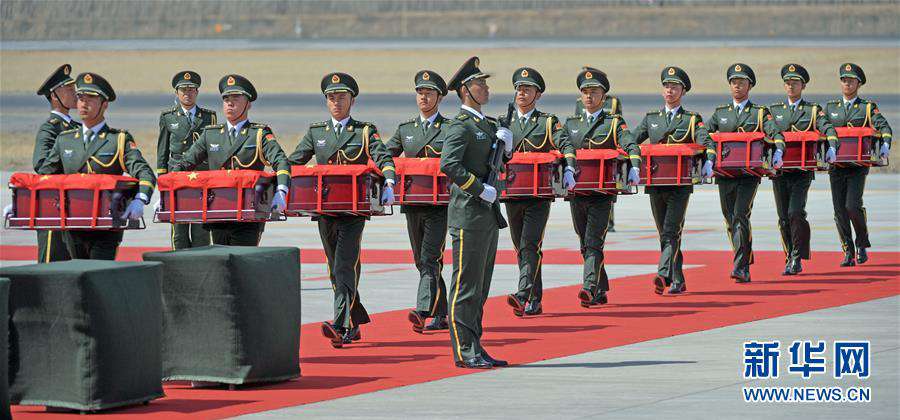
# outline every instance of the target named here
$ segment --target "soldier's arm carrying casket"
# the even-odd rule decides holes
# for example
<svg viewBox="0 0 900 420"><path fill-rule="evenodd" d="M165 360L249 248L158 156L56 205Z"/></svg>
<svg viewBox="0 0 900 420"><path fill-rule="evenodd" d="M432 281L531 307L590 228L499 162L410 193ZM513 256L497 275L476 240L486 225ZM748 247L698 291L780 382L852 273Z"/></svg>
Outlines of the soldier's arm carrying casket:
<svg viewBox="0 0 900 420"><path fill-rule="evenodd" d="M368 152L375 164L382 172L385 178L391 182L394 182L395 176L395 168L392 156L388 152L377 131L377 128L373 125L368 125L368 131L369 139L367 139Z"/></svg>
<svg viewBox="0 0 900 420"><path fill-rule="evenodd" d="M889 147L890 147L892 139L892 129L887 120L880 111L874 102L870 102L872 108L870 117L871 119L871 124L874 129L881 133L882 138Z"/></svg>
<svg viewBox="0 0 900 420"><path fill-rule="evenodd" d="M708 129L703 120L701 115L697 112L694 130L694 143L701 144L706 147L706 156L708 161L715 162L717 154L716 149L716 144L709 133L713 130Z"/></svg>
<svg viewBox="0 0 900 420"><path fill-rule="evenodd" d="M776 146L776 150L784 152L785 144L784 137L774 120L774 117L768 107L762 107L763 111L763 126L762 128L766 135L766 137L772 140Z"/></svg>
<svg viewBox="0 0 900 420"><path fill-rule="evenodd" d="M616 137L618 140L619 147L627 153L632 166L635 168L640 166L641 160L640 148L637 143L634 136L628 128L626 122L621 117L617 117L615 124L614 130L616 130Z"/></svg>
<svg viewBox="0 0 900 420"><path fill-rule="evenodd" d="M289 165L305 165L314 155L314 143L310 129L301 139L293 152L288 158Z"/></svg>
<svg viewBox="0 0 900 420"><path fill-rule="evenodd" d="M553 133L554 139L554 143L556 144L559 152L563 155L567 168L571 168L574 172L577 168L576 149L571 141L569 128L567 124L565 125L560 124L561 128L557 130Z"/></svg>
<svg viewBox="0 0 900 420"><path fill-rule="evenodd" d="M829 146L835 149L839 148L839 143L836 131L827 116L823 108L817 104L813 104L811 110L813 114L809 117L815 118L816 123L815 128L821 135L824 134L828 142Z"/></svg>
<svg viewBox="0 0 900 420"><path fill-rule="evenodd" d="M125 166L125 171L131 176L139 180L139 193L143 193L146 196L144 200L145 204L149 203L149 199L152 195L156 185L156 177L151 167L146 161L137 147L130 133L126 132L123 154L123 159Z"/></svg>
<svg viewBox="0 0 900 420"><path fill-rule="evenodd" d="M183 171L192 170L201 163L206 161L208 157L207 131L214 126L207 126L199 137L183 155L181 161L176 164L173 168L173 171ZM209 168L212 169L220 169L218 168Z"/></svg>
<svg viewBox="0 0 900 420"><path fill-rule="evenodd" d="M261 155L265 160L266 165L271 167L275 172L279 189L286 191L290 184L290 164L286 155L278 142L270 127L266 127L259 129L263 130L262 135L262 151Z"/></svg>
<svg viewBox="0 0 900 420"><path fill-rule="evenodd" d="M461 190L473 196L478 197L484 189L484 187L474 174L468 171L463 164L463 160L465 153L467 144L473 140L463 124L455 121L449 122L444 126L448 131L441 156L440 163L441 171L450 178L452 182L458 186Z"/></svg>
<svg viewBox="0 0 900 420"><path fill-rule="evenodd" d="M392 136L384 141L384 145L385 149L390 156L395 157L400 156L403 151L401 135L401 126L396 127L397 128Z"/></svg>

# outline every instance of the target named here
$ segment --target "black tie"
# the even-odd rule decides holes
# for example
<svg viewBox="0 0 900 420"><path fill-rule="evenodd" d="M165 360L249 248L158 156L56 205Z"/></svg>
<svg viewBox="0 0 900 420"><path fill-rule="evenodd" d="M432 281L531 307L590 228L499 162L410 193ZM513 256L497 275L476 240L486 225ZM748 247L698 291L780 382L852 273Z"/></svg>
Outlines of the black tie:
<svg viewBox="0 0 900 420"><path fill-rule="evenodd" d="M668 121L670 124L674 116L675 112L674 110L668 112Z"/></svg>
<svg viewBox="0 0 900 420"><path fill-rule="evenodd" d="M338 136L341 134L342 124L338 123L336 124L335 125L335 131Z"/></svg>
<svg viewBox="0 0 900 420"><path fill-rule="evenodd" d="M428 129L430 124L430 121L427 120L423 122L423 134L427 134Z"/></svg>

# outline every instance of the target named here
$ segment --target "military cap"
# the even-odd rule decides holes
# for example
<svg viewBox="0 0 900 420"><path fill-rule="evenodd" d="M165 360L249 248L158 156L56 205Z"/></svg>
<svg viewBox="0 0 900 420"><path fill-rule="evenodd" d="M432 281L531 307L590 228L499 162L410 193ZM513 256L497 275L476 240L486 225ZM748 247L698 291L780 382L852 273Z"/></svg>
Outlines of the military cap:
<svg viewBox="0 0 900 420"><path fill-rule="evenodd" d="M839 70L840 78L849 77L859 79L860 85L864 85L866 82L866 77L864 72L862 68L856 64L852 63L846 63L842 64Z"/></svg>
<svg viewBox="0 0 900 420"><path fill-rule="evenodd" d="M229 74L222 78L219 83L219 91L222 97L233 94L242 94L248 97L250 102L257 100L257 91L250 81L241 75L233 74Z"/></svg>
<svg viewBox="0 0 900 420"><path fill-rule="evenodd" d="M191 71L180 71L173 76L172 83L172 87L176 89L182 86L199 88L201 84L201 78L199 74L195 72Z"/></svg>
<svg viewBox="0 0 900 420"><path fill-rule="evenodd" d="M432 89L438 91L440 95L445 96L448 91L446 83L440 75L433 71L429 70L422 70L417 72L414 78L415 89L424 88Z"/></svg>
<svg viewBox="0 0 900 420"><path fill-rule="evenodd" d="M64 64L57 68L44 82L37 91L37 95L47 96L51 94L53 90L63 85L74 83L74 80L70 77L71 69L71 64Z"/></svg>
<svg viewBox="0 0 900 420"><path fill-rule="evenodd" d="M609 92L610 88L610 84L607 75L601 70L591 67L583 67L581 72L578 75L576 79L576 84L579 90L589 87L599 87L603 88L605 92Z"/></svg>
<svg viewBox="0 0 900 420"><path fill-rule="evenodd" d="M102 96L106 100L110 102L115 101L116 95L112 87L107 80L98 74L85 72L78 75L75 80L76 90L76 94L85 94L95 96Z"/></svg>
<svg viewBox="0 0 900 420"><path fill-rule="evenodd" d="M749 80L750 86L755 86L755 74L751 68L747 65L743 63L735 63L728 68L727 73L727 79L729 82L733 79L738 78L743 78Z"/></svg>
<svg viewBox="0 0 900 420"><path fill-rule="evenodd" d="M781 68L781 76L783 80L799 80L805 83L809 83L809 76L808 72L804 67L799 64L794 63L790 63L785 65Z"/></svg>
<svg viewBox="0 0 900 420"><path fill-rule="evenodd" d="M337 72L335 73L330 73L325 75L321 81L320 85L322 93L325 94L333 92L341 92L343 91L351 93L351 96L356 97L359 92L358 85L354 78L348 74Z"/></svg>
<svg viewBox="0 0 900 420"><path fill-rule="evenodd" d="M528 67L522 67L514 71L512 78L513 86L517 88L520 85L529 85L537 87L539 91L543 93L545 90L545 83L541 74L535 69Z"/></svg>
<svg viewBox="0 0 900 420"><path fill-rule="evenodd" d="M478 78L488 78L490 75L481 71L478 66L480 65L480 60L476 55L466 60L462 66L457 71L451 79L448 85L448 89L453 90L459 90L463 85L471 80Z"/></svg>
<svg viewBox="0 0 900 420"><path fill-rule="evenodd" d="M684 70L678 67L671 66L663 69L661 75L661 83L664 84L669 82L681 84L684 88L685 93L691 89L691 82L689 76Z"/></svg>

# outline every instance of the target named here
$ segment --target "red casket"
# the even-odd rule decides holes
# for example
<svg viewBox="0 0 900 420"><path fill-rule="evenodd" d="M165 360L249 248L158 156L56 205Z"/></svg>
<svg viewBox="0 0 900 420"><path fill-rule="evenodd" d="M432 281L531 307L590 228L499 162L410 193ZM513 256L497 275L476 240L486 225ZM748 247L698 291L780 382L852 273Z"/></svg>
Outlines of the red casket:
<svg viewBox="0 0 900 420"><path fill-rule="evenodd" d="M279 216L270 212L276 180L274 174L268 172L251 170L213 170L215 171L175 172L160 176L158 180L158 188L161 198L161 208L156 213L156 221L170 223L201 222L205 223L228 222L261 222L279 220Z"/></svg>
<svg viewBox="0 0 900 420"><path fill-rule="evenodd" d="M538 198L554 198L561 187L561 166L559 161L561 156L557 151L551 152L516 152L507 163L500 181L503 186L500 197L501 201L509 201Z"/></svg>
<svg viewBox="0 0 900 420"><path fill-rule="evenodd" d="M837 151L834 166L840 167L859 166L886 166L887 162L881 160L879 151L882 141L878 132L870 127L835 127L840 145Z"/></svg>
<svg viewBox="0 0 900 420"><path fill-rule="evenodd" d="M291 172L292 180L287 209L287 215L302 216L331 215L376 216L385 214L385 208L381 203L382 186L384 179L379 169L370 162L368 165L336 165L292 166Z"/></svg>
<svg viewBox="0 0 900 420"><path fill-rule="evenodd" d="M818 146L821 136L817 131L801 131L797 132L784 132L785 146L782 170L815 170L819 167L818 150Z"/></svg>
<svg viewBox="0 0 900 420"><path fill-rule="evenodd" d="M627 177L629 166L628 156L624 151L617 149L578 149L576 153L577 167L575 175L576 185L573 191L574 195L623 194L633 194L637 192L637 187L627 187Z"/></svg>
<svg viewBox="0 0 900 420"><path fill-rule="evenodd" d="M771 162L774 147L765 142L765 134L758 132L718 132L710 135L716 143L717 158L714 168L716 176L727 178L748 175L761 177L775 174Z"/></svg>
<svg viewBox="0 0 900 420"><path fill-rule="evenodd" d="M129 203L137 193L139 188L138 180L129 176L93 174L42 175L26 173L13 173L8 184L13 193L12 206L12 215L6 222L8 228L36 230L50 229L59 230L109 230L140 229L144 227L142 221L122 220L121 216Z"/></svg>
<svg viewBox="0 0 900 420"><path fill-rule="evenodd" d="M684 186L702 183L701 173L706 149L703 145L691 143L683 144L640 144L642 161L640 172L641 185L650 186Z"/></svg>
<svg viewBox="0 0 900 420"><path fill-rule="evenodd" d="M440 171L440 158L398 158L393 159L395 165L398 182L398 186L395 190L396 203L403 205L447 205L449 201L450 180Z"/></svg>

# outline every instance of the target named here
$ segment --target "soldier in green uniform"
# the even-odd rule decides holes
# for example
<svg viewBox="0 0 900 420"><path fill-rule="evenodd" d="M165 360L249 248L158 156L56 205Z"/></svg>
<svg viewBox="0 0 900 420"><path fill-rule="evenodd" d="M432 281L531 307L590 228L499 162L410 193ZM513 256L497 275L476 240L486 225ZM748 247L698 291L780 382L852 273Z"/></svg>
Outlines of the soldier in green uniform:
<svg viewBox="0 0 900 420"><path fill-rule="evenodd" d="M36 136L33 158L33 167L36 172L42 167L45 160L55 143L57 136L63 131L80 127L80 124L69 116L69 110L76 107L76 98L74 86L74 80L70 77L71 65L65 64L56 69L45 81L38 90L37 94L46 97L51 107L50 116L40 127ZM37 230L38 252L38 263L69 260L70 258L64 242L62 231Z"/></svg>
<svg viewBox="0 0 900 420"><path fill-rule="evenodd" d="M836 223L844 254L841 266L852 266L865 263L868 259L867 250L870 246L866 221L866 211L863 205L863 196L866 177L869 171L869 167L847 167L845 168L834 168L829 171L831 190ZM870 127L880 134L883 142L877 153L882 160L888 157L892 138L892 129L874 102L857 97L859 88L866 83L866 76L861 67L853 63L843 63L839 69L839 74L841 81L842 98L828 102L825 111L827 118L834 127ZM833 157L836 151L830 149L828 153Z"/></svg>
<svg viewBox="0 0 900 420"><path fill-rule="evenodd" d="M183 153L187 151L200 136L203 128L217 123L216 112L197 106L196 101L201 81L200 75L192 71L181 71L174 75L171 83L175 91L178 104L171 108L162 111L159 121L159 134L157 146L157 175L165 174L177 163L181 160ZM184 224L172 224L171 228L172 248L176 250L209 245L211 241L211 233L200 223L186 223ZM196 170L208 170L207 162L202 162L197 166Z"/></svg>
<svg viewBox="0 0 900 420"><path fill-rule="evenodd" d="M272 201L273 212L282 212L286 206L286 195L289 190L290 176L288 161L273 132L266 124L250 122L248 116L252 102L257 99L257 91L250 81L244 77L236 74L223 76L218 85L223 102L223 113L226 118L226 124L213 124L205 126L200 135L183 155L180 161L170 165L172 172L198 170L202 166L211 170L263 170L269 166L276 171L277 186ZM258 246L265 226L265 222L221 222L204 225L211 233L213 243L219 245Z"/></svg>
<svg viewBox="0 0 900 420"><path fill-rule="evenodd" d="M638 168L640 161L640 151L622 116L618 114L608 114L601 105L605 102L605 95L611 87L606 74L596 69L590 68L581 71L576 78L576 85L580 91L585 112L574 116L568 117L561 131L559 142L567 164L564 174L564 185L568 190L575 187L574 173L577 169L576 149L622 149L628 154L633 166L629 172L627 183L635 186L639 183ZM574 228L579 238L581 253L583 257L583 285L578 294L581 306L585 307L606 304L608 300L609 283L604 263L604 246L612 209L616 200L616 195L575 196L569 199Z"/></svg>
<svg viewBox="0 0 900 420"><path fill-rule="evenodd" d="M712 177L712 169L715 158L715 146L706 129L701 115L695 112L686 110L681 105L682 98L691 88L691 82L687 73L679 67L670 66L663 69L661 73L662 95L664 102L664 108L647 112L634 134L637 144L648 141L652 144L684 144L697 143L706 146L706 161L703 166L701 176L707 178ZM670 294L680 294L687 290L682 268L683 264L683 256L680 248L685 217L690 197L693 191L693 185L680 186L647 186L644 191L649 194L652 213L659 236L661 252L657 274L653 280L655 294L663 294L667 286Z"/></svg>
<svg viewBox="0 0 900 420"><path fill-rule="evenodd" d="M483 308L489 294L495 259L499 230L507 226L497 201L498 190L487 179L492 169L491 154L495 147L502 147L505 160L512 152L512 132L507 128L501 127L497 121L484 115L480 108L489 101L489 89L485 79L490 76L479 69L479 59L471 56L449 81L449 89L456 91L462 103L460 113L444 127L448 131L441 158L441 170L452 182L448 212L448 225L452 242L453 268L450 290L450 332L452 352L457 367L483 369L509 365L506 361L492 358L481 345Z"/></svg>
<svg viewBox="0 0 900 420"><path fill-rule="evenodd" d="M380 168L386 179L383 190L382 203L389 205L393 203L393 188L395 173L392 157L385 149L374 124L353 119L349 114L359 92L357 81L346 73L329 73L322 80L320 85L331 117L328 121L313 123L288 159L291 165L304 165L314 156L318 165L342 165L351 164L366 165L371 159ZM369 316L361 301L358 291L361 269L359 256L363 229L367 218L362 216L321 216L316 218L320 235L326 255L330 278L334 292L334 320L322 324L323 335L331 340L332 347L339 348L361 338L359 326L370 322Z"/></svg>
<svg viewBox="0 0 900 420"><path fill-rule="evenodd" d="M424 330L441 330L448 329L447 319L446 286L441 274L443 266L443 255L447 233L447 206L413 205L405 205L400 208L407 221L407 227L416 267L420 275L416 306L409 314L408 318L412 324L413 330L420 333ZM402 154L406 157L440 158L447 132L444 128L447 120L439 111L440 103L447 93L446 82L436 72L429 70L421 70L414 75L414 83L419 116L400 124L392 137L384 142L390 156L396 157ZM431 324L425 325L427 318L432 318Z"/></svg>
<svg viewBox="0 0 900 420"><path fill-rule="evenodd" d="M755 74L750 67L742 63L736 63L728 67L727 75L733 102L718 107L706 124L709 133L722 132L763 132L769 141L773 140L776 148L773 157L773 166L780 169L784 145L783 137L774 122L771 114L767 107L755 104L750 101L749 92L755 84ZM750 282L750 266L753 262L752 243L752 231L750 219L754 199L761 179L755 176L738 176L733 178L718 177L720 204L727 228L728 237L734 251L734 261L731 276L738 284Z"/></svg>
<svg viewBox="0 0 900 420"><path fill-rule="evenodd" d="M541 247L548 218L553 200L544 198L519 199L505 203L513 245L516 251L519 270L518 291L506 298L516 316L542 314L542 275L541 271L542 251ZM573 149L556 143L559 139L558 133L562 126L557 116L536 110L536 105L546 87L542 76L535 68L523 67L513 71L512 82L515 89L515 113L509 127L513 134L513 153L538 152L549 152L553 150L561 150L565 153L573 153Z"/></svg>
<svg viewBox="0 0 900 420"><path fill-rule="evenodd" d="M780 232L786 260L784 275L794 275L802 271L801 259L810 259L810 226L807 220L806 206L808 193L811 183L815 177L815 171L783 171L772 179ZM809 73L801 64L791 63L782 66L781 73L787 95L787 101L771 104L769 109L773 116L775 124L780 132L815 131L825 135L831 148L837 148L837 135L820 105L802 99L802 92L809 81Z"/></svg>
<svg viewBox="0 0 900 420"><path fill-rule="evenodd" d="M75 85L78 112L83 124L79 127L61 132L38 172L42 174L70 174L79 173L120 175L126 173L139 180L139 192L127 205L122 219L139 220L143 214L143 208L149 201L155 187L156 178L151 167L143 158L130 133L107 126L104 115L109 103L115 101L116 95L110 84L102 77L94 73L83 73L76 76ZM123 236L123 231L67 231L65 240L70 256L75 259L99 259L114 260Z"/></svg>

